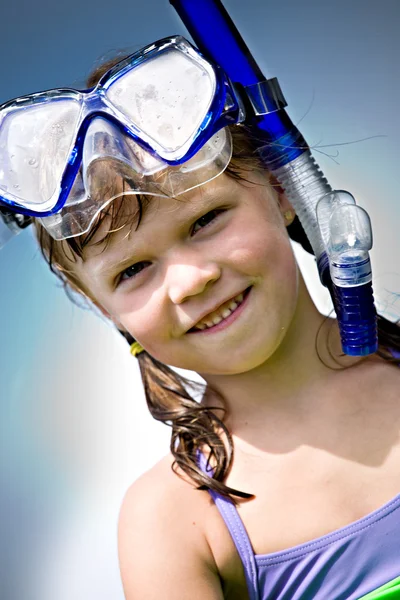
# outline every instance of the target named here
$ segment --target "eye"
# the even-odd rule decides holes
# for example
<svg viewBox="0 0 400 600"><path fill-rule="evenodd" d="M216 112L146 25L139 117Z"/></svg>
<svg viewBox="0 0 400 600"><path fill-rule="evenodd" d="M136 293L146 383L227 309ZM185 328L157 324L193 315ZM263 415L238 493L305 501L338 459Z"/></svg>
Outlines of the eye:
<svg viewBox="0 0 400 600"><path fill-rule="evenodd" d="M213 209L198 219L193 226L192 231L194 235L198 232L196 230L195 232L195 227L198 223L200 225L200 229L204 229L206 227L218 217L221 213L226 212L222 209Z"/></svg>
<svg viewBox="0 0 400 600"><path fill-rule="evenodd" d="M147 261L144 261L133 264L126 269L120 274L119 281L122 282L131 279L135 277L144 269L146 265L151 264Z"/></svg>
<svg viewBox="0 0 400 600"><path fill-rule="evenodd" d="M149 261L142 261L129 266L126 270L122 271L119 277L119 283L132 279L138 276L147 266L151 264ZM196 235L195 227L198 225L200 230L203 229L217 219L219 215L223 213L227 209L213 209L198 219L194 224L192 228L192 234Z"/></svg>

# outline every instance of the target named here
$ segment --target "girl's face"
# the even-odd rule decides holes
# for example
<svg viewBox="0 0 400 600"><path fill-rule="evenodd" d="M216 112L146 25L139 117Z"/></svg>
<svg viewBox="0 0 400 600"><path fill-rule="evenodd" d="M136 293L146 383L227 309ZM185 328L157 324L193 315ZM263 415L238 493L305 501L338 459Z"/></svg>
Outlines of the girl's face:
<svg viewBox="0 0 400 600"><path fill-rule="evenodd" d="M251 173L252 183L235 180L225 174L185 195L185 200L153 198L145 212L138 229L127 233L126 228L113 234L110 243L105 250L92 245L85 252L85 260L74 267L80 279L99 305L113 320L119 328L127 330L150 354L163 363L205 374L236 374L255 368L268 359L280 344L295 313L298 289L298 269L281 212L277 195L262 174ZM192 332L194 327L216 309L251 287L243 305L224 327Z"/></svg>

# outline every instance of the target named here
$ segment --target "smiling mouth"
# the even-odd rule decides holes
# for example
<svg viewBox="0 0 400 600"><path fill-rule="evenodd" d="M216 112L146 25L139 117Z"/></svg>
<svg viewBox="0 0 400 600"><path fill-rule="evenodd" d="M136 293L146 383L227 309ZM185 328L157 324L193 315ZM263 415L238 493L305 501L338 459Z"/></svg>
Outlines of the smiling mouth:
<svg viewBox="0 0 400 600"><path fill-rule="evenodd" d="M244 303L252 287L251 286L230 300L226 302L218 309L203 319L186 333L197 333L215 328L220 324L224 323L230 316L234 314L239 307Z"/></svg>

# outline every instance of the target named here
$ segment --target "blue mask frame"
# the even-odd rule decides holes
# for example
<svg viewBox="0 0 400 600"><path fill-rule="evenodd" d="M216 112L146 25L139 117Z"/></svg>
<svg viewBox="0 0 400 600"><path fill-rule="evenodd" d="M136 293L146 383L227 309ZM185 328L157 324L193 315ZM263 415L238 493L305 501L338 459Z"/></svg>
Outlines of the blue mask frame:
<svg viewBox="0 0 400 600"><path fill-rule="evenodd" d="M10 113L35 107L65 99L77 101L81 108L74 135L71 136L73 143L61 178L56 202L51 207L41 211L24 206L24 201L15 194L0 190L0 202L10 210L28 216L43 217L55 214L61 210L66 201L82 162L83 147L87 130L92 120L97 117L103 117L118 126L122 133L130 136L146 150L166 162L167 165L175 166L184 163L194 156L212 136L225 126L241 122L244 118L244 110L241 101L229 79L220 67L205 59L200 52L181 36L174 36L159 40L124 59L105 73L96 86L87 90L57 89L36 93L9 101L0 107L0 127ZM210 105L187 150L183 155L173 159L169 158L167 153L162 153L156 144L152 144L132 122L116 107L112 104L106 94L107 90L120 78L145 62L173 48L178 48L210 66L215 76L215 93Z"/></svg>

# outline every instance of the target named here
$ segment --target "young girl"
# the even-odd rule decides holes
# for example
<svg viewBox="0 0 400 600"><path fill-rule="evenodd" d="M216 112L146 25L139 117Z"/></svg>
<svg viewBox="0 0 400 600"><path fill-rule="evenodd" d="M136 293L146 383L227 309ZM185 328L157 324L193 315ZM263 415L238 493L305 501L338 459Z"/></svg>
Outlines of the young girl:
<svg viewBox="0 0 400 600"><path fill-rule="evenodd" d="M128 138L117 137L96 119L88 130L83 151L85 184L90 187L90 200L100 208L85 225L86 212L71 201L59 214L36 219L34 224L45 259L65 285L84 296L115 324L129 342L138 362L151 415L172 427L170 453L137 481L128 490L120 513L119 538L121 572L127 600L162 598L320 600L400 597L400 560L398 550L400 530L400 443L399 362L400 338L398 326L379 316L379 352L362 358L343 356L336 321L322 316L313 303L297 265L287 233L296 216L279 184L258 160L250 133L239 124L226 127L208 152L212 158L206 160L202 148L181 168L171 167L157 172L144 150L132 147ZM178 375L170 366L196 371L207 382L204 390ZM92 75L87 85L92 88L111 65L107 64ZM148 170L135 171L133 157ZM73 198L79 187L78 177L69 197ZM153 89L144 89L150 103ZM172 132L164 122L166 139ZM51 135L62 137L59 127ZM226 149L232 139L232 156Z"/></svg>

